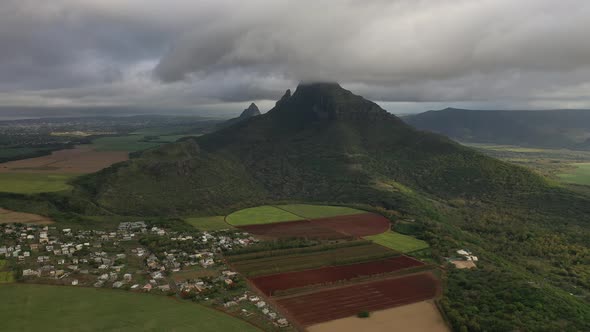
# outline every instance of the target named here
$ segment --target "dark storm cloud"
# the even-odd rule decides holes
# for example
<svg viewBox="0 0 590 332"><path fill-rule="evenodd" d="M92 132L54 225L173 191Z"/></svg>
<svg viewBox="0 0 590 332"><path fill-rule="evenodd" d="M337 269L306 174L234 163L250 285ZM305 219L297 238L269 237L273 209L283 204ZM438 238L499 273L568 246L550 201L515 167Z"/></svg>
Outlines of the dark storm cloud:
<svg viewBox="0 0 590 332"><path fill-rule="evenodd" d="M313 1L269 0L234 1L226 0L171 0L167 1L117 0L4 0L0 4L0 105L158 105L185 106L278 98L286 88L292 88L300 81L338 81L351 90L380 101L419 103L423 102L493 104L539 107L590 107L590 46L586 35L590 28L590 3L583 0L446 0L436 1L414 0L317 0Z"/></svg>

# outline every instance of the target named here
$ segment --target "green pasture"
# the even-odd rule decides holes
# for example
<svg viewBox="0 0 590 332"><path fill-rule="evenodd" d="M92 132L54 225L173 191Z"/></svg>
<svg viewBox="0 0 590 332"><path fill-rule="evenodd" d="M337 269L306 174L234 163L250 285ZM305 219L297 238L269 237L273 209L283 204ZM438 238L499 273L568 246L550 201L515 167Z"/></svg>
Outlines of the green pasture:
<svg viewBox="0 0 590 332"><path fill-rule="evenodd" d="M227 216L226 221L230 224L236 226L244 225L263 224L281 222L305 219L296 215L273 206L258 206L260 207L249 208L237 211Z"/></svg>
<svg viewBox="0 0 590 332"><path fill-rule="evenodd" d="M10 271L0 271L0 284L7 283L13 283L14 281L14 276L12 272ZM1 317L1 313L0 315Z"/></svg>
<svg viewBox="0 0 590 332"><path fill-rule="evenodd" d="M366 211L359 210L347 207L339 206L312 205L308 204L290 204L288 205L278 205L277 207L281 209L303 218L311 219L328 217L344 215L351 215L355 214L366 213Z"/></svg>
<svg viewBox="0 0 590 332"><path fill-rule="evenodd" d="M376 235L370 236L364 238L370 240L375 243L383 246L403 253L407 253L424 249L428 248L429 246L425 241L417 239L413 237L397 233L392 231L389 231L384 233Z"/></svg>
<svg viewBox="0 0 590 332"><path fill-rule="evenodd" d="M200 230L205 231L210 231L226 229L233 228L225 222L225 216L211 216L209 217L191 217L183 219L189 224Z"/></svg>
<svg viewBox="0 0 590 332"><path fill-rule="evenodd" d="M37 285L5 285L0 287L0 330L7 331L83 332L88 331L179 331L259 331L254 327L241 320L195 303L173 299L162 296L114 290Z"/></svg>
<svg viewBox="0 0 590 332"><path fill-rule="evenodd" d="M558 174L558 176L563 182L575 184L586 185L590 185L590 163L577 163L572 165L577 168L571 170L564 173Z"/></svg>
<svg viewBox="0 0 590 332"><path fill-rule="evenodd" d="M25 194L31 194L47 192L55 192L59 191L70 190L71 186L66 183L77 175L71 174L54 174L32 173L0 173L0 192L7 192Z"/></svg>

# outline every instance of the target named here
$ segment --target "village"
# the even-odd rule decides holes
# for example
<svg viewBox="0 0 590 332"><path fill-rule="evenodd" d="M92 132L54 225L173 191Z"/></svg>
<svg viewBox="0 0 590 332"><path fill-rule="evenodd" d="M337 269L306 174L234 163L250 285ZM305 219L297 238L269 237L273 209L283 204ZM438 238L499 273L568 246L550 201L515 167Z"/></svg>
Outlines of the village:
<svg viewBox="0 0 590 332"><path fill-rule="evenodd" d="M235 315L255 318L278 328L289 326L289 322L255 294L249 290L244 279L224 263L221 253L255 244L259 241L246 232L221 230L208 232L190 231L178 231L152 225L142 221L120 223L117 229L112 231L64 228L48 225L0 224L0 260L6 260L19 282L84 287L107 288L174 296L212 306Z"/></svg>

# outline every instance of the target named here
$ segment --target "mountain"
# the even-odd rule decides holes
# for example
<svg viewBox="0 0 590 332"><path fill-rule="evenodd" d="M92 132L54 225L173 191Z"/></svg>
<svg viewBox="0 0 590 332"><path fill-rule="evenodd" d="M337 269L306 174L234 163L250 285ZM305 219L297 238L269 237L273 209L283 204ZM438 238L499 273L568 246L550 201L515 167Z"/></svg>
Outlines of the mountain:
<svg viewBox="0 0 590 332"><path fill-rule="evenodd" d="M250 118L253 117L257 116L261 114L260 111L255 103L251 103L249 107L244 110L239 116L226 121L219 125L219 127L227 127Z"/></svg>
<svg viewBox="0 0 590 332"><path fill-rule="evenodd" d="M427 197L442 199L473 198L488 199L495 198L508 199L517 193L535 191L546 186L544 179L524 169L485 156L439 135L418 131L373 103L333 83L300 84L292 96L289 90L271 111L197 138L192 138L145 152L137 158L85 178L78 185L102 208L123 214L150 215L200 213L269 201L290 200L361 203L413 209Z"/></svg>
<svg viewBox="0 0 590 332"><path fill-rule="evenodd" d="M417 128L442 134L463 142L500 144L552 148L590 149L590 110L563 110L541 111L482 111L448 108L440 111L431 111L415 115L404 117L405 121Z"/></svg>
<svg viewBox="0 0 590 332"><path fill-rule="evenodd" d="M292 95L288 90L273 109L266 113L196 138L189 138L145 152L130 160L77 180L69 197L55 194L51 203L59 209L82 211L85 215L108 214L107 219L128 215L166 218L196 215L224 215L239 208L264 204L298 201L353 204L391 217L396 231L415 236L428 242L431 248L415 255L446 267L458 248L467 248L480 257L475 270L444 269L442 276L445 287L439 304L454 331L590 331L590 227L590 198L547 183L545 179L526 169L485 156L440 135L417 130L375 104L332 83L300 84ZM3 207L18 210L45 207L44 201L34 202L28 197L11 197L0 200ZM69 213L71 222L84 223L89 219Z"/></svg>

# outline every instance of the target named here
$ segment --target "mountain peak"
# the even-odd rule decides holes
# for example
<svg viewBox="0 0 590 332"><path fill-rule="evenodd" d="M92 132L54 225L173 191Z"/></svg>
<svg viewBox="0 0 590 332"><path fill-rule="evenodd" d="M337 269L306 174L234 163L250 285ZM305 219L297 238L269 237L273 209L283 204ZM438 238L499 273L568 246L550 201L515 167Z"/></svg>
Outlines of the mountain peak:
<svg viewBox="0 0 590 332"><path fill-rule="evenodd" d="M289 112L301 114L306 114L318 120L327 119L373 119L389 117L394 117L376 104L341 87L338 83L330 82L314 82L312 83L304 82L299 84L292 96L286 98L290 93L285 95L278 103L273 112Z"/></svg>
<svg viewBox="0 0 590 332"><path fill-rule="evenodd" d="M247 118L259 115L261 114L258 107L257 107L255 103L251 103L249 107L244 110L239 117L240 118Z"/></svg>
<svg viewBox="0 0 590 332"><path fill-rule="evenodd" d="M284 103L291 97L291 90L289 89L287 89L284 95L276 102L275 107L276 107L283 104Z"/></svg>

